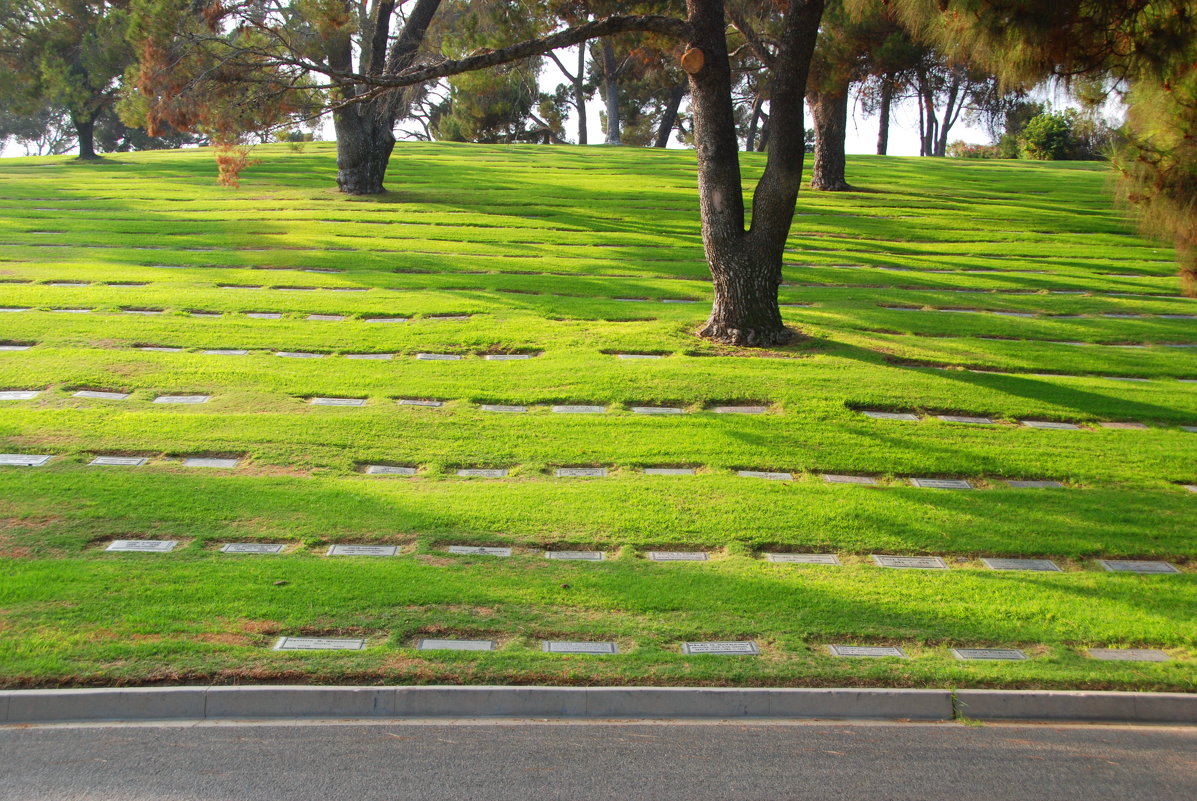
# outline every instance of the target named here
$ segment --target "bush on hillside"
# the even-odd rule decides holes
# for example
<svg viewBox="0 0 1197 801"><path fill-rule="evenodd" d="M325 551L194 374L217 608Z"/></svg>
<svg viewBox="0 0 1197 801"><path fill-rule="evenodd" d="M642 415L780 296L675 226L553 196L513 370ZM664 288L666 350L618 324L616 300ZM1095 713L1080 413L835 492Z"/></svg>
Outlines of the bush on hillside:
<svg viewBox="0 0 1197 801"><path fill-rule="evenodd" d="M1018 136L1019 155L1023 158L1039 160L1103 160L1108 159L1119 135L1100 118L1082 114L1074 109L1067 109L1061 112L1042 112L1029 120Z"/></svg>
<svg viewBox="0 0 1197 801"><path fill-rule="evenodd" d="M967 159L995 159L1003 157L998 145L987 145L971 144L958 140L949 144L947 151L947 157Z"/></svg>

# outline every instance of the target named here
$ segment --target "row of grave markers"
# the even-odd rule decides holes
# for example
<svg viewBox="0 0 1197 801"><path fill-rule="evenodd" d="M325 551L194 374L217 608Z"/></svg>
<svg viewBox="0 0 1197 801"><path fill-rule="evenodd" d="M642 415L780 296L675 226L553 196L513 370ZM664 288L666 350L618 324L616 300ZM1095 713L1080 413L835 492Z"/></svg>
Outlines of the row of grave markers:
<svg viewBox="0 0 1197 801"><path fill-rule="evenodd" d="M871 554L874 565L883 568L917 570L950 570L943 557ZM1107 572L1147 574L1176 574L1182 571L1167 561L1097 559L1097 563ZM996 558L984 557L980 560L988 570L1003 571L1063 572L1054 561L1046 559ZM323 556L396 557L403 551L401 545L332 544ZM114 540L103 550L110 552L171 553L179 545L177 540L126 540ZM782 553L766 552L762 554L765 560L774 563L833 566L843 566L837 554ZM217 550L221 553L243 555L275 555L285 553L286 543L226 543ZM656 562L709 562L709 554L704 551L646 551L645 559ZM446 548L450 555L512 557L515 549L507 546L466 546L457 545ZM605 551L543 551L543 557L550 560L596 562L607 561Z"/></svg>
<svg viewBox="0 0 1197 801"><path fill-rule="evenodd" d="M382 316L360 316L345 314L308 313L302 318L308 321L331 322L358 321L371 324L406 323L416 320L445 321L466 321L476 315L472 313L462 314L426 314L418 317L398 315ZM51 313L85 314L96 313L97 309L89 307L50 307L44 308L9 306L0 307L0 313L20 313L36 311L45 311ZM282 320L287 313L282 312L260 311L232 312L227 314L240 314L250 319L271 320ZM157 316L169 314L169 310L162 308L119 308L116 313L145 316ZM204 319L220 318L226 316L225 312L191 310L184 313L189 317Z"/></svg>
<svg viewBox="0 0 1197 801"><path fill-rule="evenodd" d="M1020 318L1035 318L1049 320L1082 319L1090 318L1125 319L1152 319L1193 320L1197 319L1197 314L1143 313L1102 312L1096 313L1067 314L1038 312L1022 312L1002 310L963 308L905 306L879 303L880 308L897 311L909 311L935 313L958 313L991 315Z"/></svg>
<svg viewBox="0 0 1197 801"><path fill-rule="evenodd" d="M925 489L954 490L977 490L976 480L916 477L907 478L910 486ZM242 459L233 457L182 457L176 464L190 468L237 469ZM55 456L43 454L0 454L0 466L23 467L39 467L47 465ZM87 466L116 467L138 467L147 465L151 457L108 455L94 456ZM560 478L608 478L609 467L578 466L554 468L554 476ZM419 468L411 466L371 464L363 467L362 472L368 475L413 477L419 475ZM819 474L825 483L884 487L875 476L831 474ZM507 478L510 474L510 468L455 468L454 475L463 478ZM1066 489L1068 485L1056 480L1006 480L1002 482L1011 489ZM648 476L697 476L697 467L641 467L639 471ZM736 470L739 477L781 481L795 481L795 473L749 470ZM1180 485L1190 492L1197 493L1197 484Z"/></svg>
<svg viewBox="0 0 1197 801"><path fill-rule="evenodd" d="M216 283L219 288L285 291L320 291L343 292L440 290L457 291L468 289L486 290L481 287L346 287ZM521 271L517 272L441 270L434 273L441 276L464 275L486 275L552 278L643 280L647 276L597 273L578 274L572 273ZM918 291L963 294L992 294L1037 295L1042 290L1019 287L996 287L984 288L911 285L884 286L867 288L894 291ZM230 265L190 265L142 264L137 266L154 269L293 270L297 272L337 274L344 271L331 268L274 267ZM1174 292L1145 292L1095 291L1090 288L1045 289L1048 294L1061 295L1121 297L1162 299L1183 298L1181 294ZM813 289L836 288L859 289L862 285L850 284L783 281L780 287ZM627 302L700 303L701 299L679 298L616 297L611 300ZM925 269L918 272L940 273L1013 274L1049 274L1041 271L1011 270L987 270L945 271ZM42 286L77 287L86 286L93 282L59 280L42 282ZM100 282L104 286L118 288L146 286L151 282L139 281ZM851 265L805 265L786 262L785 267L847 268ZM548 295L577 297L556 293L515 290L518 294ZM650 276L651 280L697 280L670 276ZM892 308L921 308L882 304L877 305ZM8 283L33 283L27 280L16 279ZM1115 276L1110 277L1160 277L1156 276ZM499 258L520 258L500 255ZM664 260L642 259L650 262ZM399 274L407 271L393 270Z"/></svg>
<svg viewBox="0 0 1197 801"><path fill-rule="evenodd" d="M307 404L315 406L344 407L365 407L368 401L365 397L307 397ZM605 414L610 410L606 405L564 404L548 406L552 413L567 414ZM212 398L208 395L163 395L153 398L153 403L163 405L196 405L206 403ZM914 413L877 410L861 410L861 414L871 419L891 421L919 422L923 418ZM1080 424L1055 421L1033 420L1017 420L1019 426L1035 429L1062 430L1091 430ZM645 415L683 415L692 413L687 407L667 406L633 406L626 407L631 413ZM936 414L932 416L943 422L977 425L999 425L1000 421L990 417ZM700 410L718 414L767 414L770 407L761 405L747 406L716 406ZM72 393L72 397L100 400L128 400L133 393L96 390L80 390ZM512 404L498 404L482 403L477 406L483 411L499 413L526 413L531 409L543 407ZM20 401L37 399L44 390L0 390L0 401ZM1096 425L1104 429L1119 430L1148 430L1149 426L1143 423L1118 421L1097 421ZM400 398L395 401L400 405L441 408L447 401ZM530 357L519 355L485 356L489 359L517 359ZM1183 431L1197 433L1197 426L1178 426Z"/></svg>
<svg viewBox="0 0 1197 801"><path fill-rule="evenodd" d="M276 641L272 650L284 651L365 650L368 642L361 638L284 637ZM759 656L761 651L756 641L710 641L684 642L679 645L680 653L687 655ZM544 640L539 644L543 653L587 655L619 655L619 643L612 641L562 641ZM1127 649L1091 648L1085 651L1090 658L1104 661L1171 662L1171 656L1161 649ZM843 658L912 658L903 648L896 646L866 646L831 644L826 646L829 656ZM953 658L962 661L1025 661L1030 658L1023 650L1010 648L950 648ZM418 639L415 649L423 651L498 651L498 642L494 640L443 639Z"/></svg>
<svg viewBox="0 0 1197 801"><path fill-rule="evenodd" d="M1021 419L1016 422L1025 428L1056 430L1091 430L1080 424L1056 421ZM861 414L871 419L881 420L917 422L925 418L912 412L897 412L878 410L861 410ZM999 425L1000 421L991 417L938 414L930 416L944 422L975 425ZM1150 427L1143 423L1119 421L1096 421L1096 425L1102 428L1116 430L1146 430ZM1197 426L1180 426L1181 429L1188 432L1197 433Z"/></svg>
<svg viewBox="0 0 1197 801"><path fill-rule="evenodd" d="M1045 378L1093 378L1125 382L1150 382L1173 380L1183 383L1197 383L1197 378L1174 378L1169 376L1143 377L1115 376L1102 374L1013 372L996 369L981 369L974 367L965 369L966 372L988 375ZM387 352L338 353L278 351L267 350L263 351L285 358L306 359L319 359L331 356L354 360L389 361L402 354ZM249 355L249 349L196 349L172 346L140 345L133 349L145 352L176 353L198 353L206 355ZM944 371L962 370L958 365L917 363L908 363L891 359L890 365L908 369L930 369ZM621 360L656 360L674 357L671 353L605 353ZM487 361L514 361L535 358L543 353L543 352L514 354L476 354ZM417 360L432 361L462 361L470 355L423 353L414 355ZM0 351L30 351L40 343L8 340L0 342ZM753 358L791 358L786 356L754 356ZM746 358L727 354L724 358Z"/></svg>

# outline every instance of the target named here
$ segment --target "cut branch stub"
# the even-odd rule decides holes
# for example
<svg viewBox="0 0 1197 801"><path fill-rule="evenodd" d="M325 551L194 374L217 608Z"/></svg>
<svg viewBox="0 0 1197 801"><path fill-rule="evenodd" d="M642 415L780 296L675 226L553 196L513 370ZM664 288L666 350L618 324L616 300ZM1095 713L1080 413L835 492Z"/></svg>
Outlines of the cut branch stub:
<svg viewBox="0 0 1197 801"><path fill-rule="evenodd" d="M699 48L691 47L685 51L680 60L683 70L689 74L696 74L701 71L705 63L705 56L703 51Z"/></svg>

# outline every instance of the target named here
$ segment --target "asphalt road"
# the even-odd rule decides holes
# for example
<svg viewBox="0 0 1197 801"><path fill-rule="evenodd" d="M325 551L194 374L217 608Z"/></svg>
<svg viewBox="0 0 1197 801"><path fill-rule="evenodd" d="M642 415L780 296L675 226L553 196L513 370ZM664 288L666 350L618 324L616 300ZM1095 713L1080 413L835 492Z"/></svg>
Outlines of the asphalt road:
<svg viewBox="0 0 1197 801"><path fill-rule="evenodd" d="M1192 801L1197 798L1197 729L1172 728L924 725L916 724L473 723L143 725L54 727L0 727L0 799L18 801L375 801L430 799L457 801L649 799L792 801L798 799L869 801L1003 799Z"/></svg>

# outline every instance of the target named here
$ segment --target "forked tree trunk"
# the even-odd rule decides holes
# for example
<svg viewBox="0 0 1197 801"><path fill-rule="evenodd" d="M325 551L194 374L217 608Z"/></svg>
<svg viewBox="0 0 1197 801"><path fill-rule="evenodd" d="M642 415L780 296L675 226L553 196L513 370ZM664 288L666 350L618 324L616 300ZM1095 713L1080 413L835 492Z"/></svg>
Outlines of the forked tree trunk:
<svg viewBox="0 0 1197 801"><path fill-rule="evenodd" d="M100 158L94 148L95 116L72 116L72 120L77 132L79 154L78 160L96 160Z"/></svg>
<svg viewBox="0 0 1197 801"><path fill-rule="evenodd" d="M618 67L615 52L613 46L608 39L603 39L601 46L603 61L604 97L606 108L606 144L613 145L621 145L621 123L619 109Z"/></svg>
<svg viewBox="0 0 1197 801"><path fill-rule="evenodd" d="M773 131L766 168L753 196L753 228L746 230L736 127L731 98L731 73L726 44L724 12L722 0L688 0L689 19L693 32L692 45L703 51L703 67L690 75L703 239L714 288L714 306L699 335L736 346L765 347L788 343L795 335L781 321L777 298L784 249L801 180L803 157L803 105L806 79L824 0L791 0L773 70L770 117Z"/></svg>
<svg viewBox="0 0 1197 801"><path fill-rule="evenodd" d="M340 191L350 195L371 195L385 192L384 182L386 170L396 140L393 133L393 119L385 109L378 109L375 103L361 103L334 112L334 124L337 141L337 184Z"/></svg>
<svg viewBox="0 0 1197 801"><path fill-rule="evenodd" d="M847 191L851 188L846 181L846 165L845 148L848 102L847 85L840 90L840 86L833 92L812 92L808 97L815 121L816 141L811 187L823 191Z"/></svg>
<svg viewBox="0 0 1197 801"><path fill-rule="evenodd" d="M879 131L877 145L877 155L887 155L891 112L894 90L893 81L890 75L886 73L881 79L879 109Z"/></svg>
<svg viewBox="0 0 1197 801"><path fill-rule="evenodd" d="M654 147L659 148L666 148L677 120L681 102L687 91L687 86L683 84L673 88L658 128L658 132Z"/></svg>

